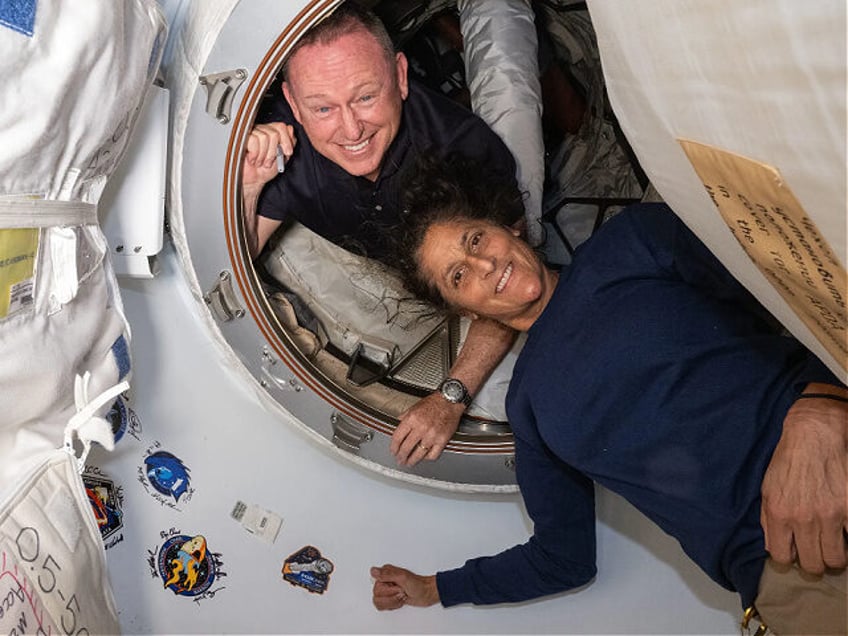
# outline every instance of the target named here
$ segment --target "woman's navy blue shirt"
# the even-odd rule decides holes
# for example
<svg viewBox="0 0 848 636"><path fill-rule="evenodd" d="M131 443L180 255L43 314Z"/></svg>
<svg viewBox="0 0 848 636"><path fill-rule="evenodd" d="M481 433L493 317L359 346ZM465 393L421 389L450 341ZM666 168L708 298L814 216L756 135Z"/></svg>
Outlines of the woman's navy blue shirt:
<svg viewBox="0 0 848 636"><path fill-rule="evenodd" d="M460 569L438 573L437 582L443 605L520 601L583 585L595 576L595 526L593 481L621 495L680 542L685 552L717 583L739 593L744 607L754 601L766 554L760 521L761 481L780 435L785 414L807 382L839 383L818 359L785 332L666 206L646 203L623 210L579 249L569 270L563 272L549 304L531 329L513 374L507 399L507 413L515 436L517 480L535 530L531 540L493 557L470 560Z"/></svg>

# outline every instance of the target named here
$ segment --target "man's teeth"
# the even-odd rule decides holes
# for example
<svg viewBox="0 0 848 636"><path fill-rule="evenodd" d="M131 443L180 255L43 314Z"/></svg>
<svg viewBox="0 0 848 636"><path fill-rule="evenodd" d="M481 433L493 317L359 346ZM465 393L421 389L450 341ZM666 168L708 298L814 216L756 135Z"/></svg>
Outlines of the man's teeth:
<svg viewBox="0 0 848 636"><path fill-rule="evenodd" d="M496 293L500 293L506 285L506 284L510 277L513 270L513 265L511 262L506 268L501 278L496 287Z"/></svg>
<svg viewBox="0 0 848 636"><path fill-rule="evenodd" d="M366 147L370 143L370 138L358 144L354 145L347 145L343 147L349 151L354 152L358 151Z"/></svg>

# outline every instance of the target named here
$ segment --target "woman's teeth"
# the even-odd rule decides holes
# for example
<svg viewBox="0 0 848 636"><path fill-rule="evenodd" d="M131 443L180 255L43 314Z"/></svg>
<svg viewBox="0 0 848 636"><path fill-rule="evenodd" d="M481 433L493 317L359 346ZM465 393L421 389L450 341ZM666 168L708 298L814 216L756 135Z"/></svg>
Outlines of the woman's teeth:
<svg viewBox="0 0 848 636"><path fill-rule="evenodd" d="M506 285L512 273L513 269L513 265L511 262L506 268L503 273L501 278L496 287L495 293L500 293Z"/></svg>

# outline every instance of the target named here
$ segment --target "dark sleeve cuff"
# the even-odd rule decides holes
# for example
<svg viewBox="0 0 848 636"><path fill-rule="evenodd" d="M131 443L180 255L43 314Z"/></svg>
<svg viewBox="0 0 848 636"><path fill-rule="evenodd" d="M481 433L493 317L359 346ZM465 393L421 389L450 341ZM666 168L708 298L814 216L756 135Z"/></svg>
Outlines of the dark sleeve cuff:
<svg viewBox="0 0 848 636"><path fill-rule="evenodd" d="M460 604L471 602L467 595L463 595L463 590L468 590L470 587L462 568L436 573L436 583L441 604L445 607L449 607Z"/></svg>
<svg viewBox="0 0 848 636"><path fill-rule="evenodd" d="M807 384L812 382L830 384L844 389L846 385L840 381L818 357L810 353L805 364L801 368L796 381L794 387L798 395L802 392Z"/></svg>

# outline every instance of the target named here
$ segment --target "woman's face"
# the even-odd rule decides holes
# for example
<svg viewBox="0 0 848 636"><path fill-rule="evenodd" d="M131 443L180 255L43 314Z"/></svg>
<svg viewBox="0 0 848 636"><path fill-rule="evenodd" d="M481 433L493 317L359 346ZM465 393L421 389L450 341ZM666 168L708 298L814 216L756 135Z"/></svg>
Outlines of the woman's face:
<svg viewBox="0 0 848 636"><path fill-rule="evenodd" d="M417 255L418 264L425 279L435 285L447 303L465 312L494 319L520 330L527 330L547 304L556 282L556 275L545 267L527 243L518 237L517 231L482 220L459 219L435 223L427 230Z"/></svg>

